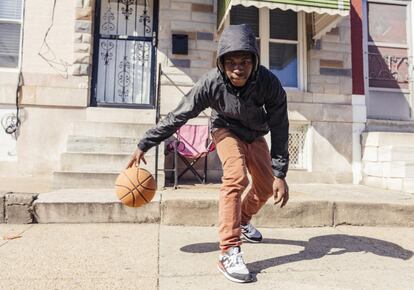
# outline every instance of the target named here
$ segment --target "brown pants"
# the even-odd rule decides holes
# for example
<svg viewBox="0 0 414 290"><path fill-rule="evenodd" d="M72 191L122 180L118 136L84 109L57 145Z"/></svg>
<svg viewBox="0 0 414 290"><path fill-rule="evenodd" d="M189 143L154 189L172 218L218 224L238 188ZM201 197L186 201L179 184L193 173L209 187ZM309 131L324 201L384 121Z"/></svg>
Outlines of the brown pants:
<svg viewBox="0 0 414 290"><path fill-rule="evenodd" d="M260 209L273 194L272 186L274 178L271 166L271 159L269 149L264 137L259 138L250 144L242 141L231 132L228 129L216 129L213 133L213 139L216 145L217 152L222 164L223 170L222 184L220 189L219 206L219 232L220 246L222 253L232 247L241 245L240 235L241 233L241 224L245 225L250 221L253 215L257 213ZM240 197L249 183L247 172L249 172L252 178L252 185L242 202Z"/></svg>

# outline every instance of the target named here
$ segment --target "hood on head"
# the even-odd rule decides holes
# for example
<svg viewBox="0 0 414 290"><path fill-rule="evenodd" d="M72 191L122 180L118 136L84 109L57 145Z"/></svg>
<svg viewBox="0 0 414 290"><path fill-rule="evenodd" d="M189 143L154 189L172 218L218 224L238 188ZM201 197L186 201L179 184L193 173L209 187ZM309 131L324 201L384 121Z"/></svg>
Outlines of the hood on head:
<svg viewBox="0 0 414 290"><path fill-rule="evenodd" d="M255 35L250 25L246 24L239 25L231 25L225 28L223 31L218 44L217 59L217 66L220 71L224 74L223 57L226 53L238 51L245 51L249 52L253 54L255 63L252 75L256 73L258 69L259 65L259 54L257 46L256 39Z"/></svg>

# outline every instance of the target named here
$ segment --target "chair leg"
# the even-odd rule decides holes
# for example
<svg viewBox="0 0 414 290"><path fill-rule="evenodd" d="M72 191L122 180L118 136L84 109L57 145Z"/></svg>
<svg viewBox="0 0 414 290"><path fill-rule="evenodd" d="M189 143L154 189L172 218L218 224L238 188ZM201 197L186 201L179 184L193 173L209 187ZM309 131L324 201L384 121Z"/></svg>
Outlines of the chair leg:
<svg viewBox="0 0 414 290"><path fill-rule="evenodd" d="M177 144L178 143L174 142L174 189L177 189L178 183L178 160L177 156L178 156L177 148Z"/></svg>
<svg viewBox="0 0 414 290"><path fill-rule="evenodd" d="M179 156L185 164L187 167L183 172L182 171L178 177L179 180L189 169L195 176L196 176L201 183L203 183L203 179L201 175L194 169L193 165L198 161L200 157L196 159L194 159L191 163L184 157L180 155Z"/></svg>
<svg viewBox="0 0 414 290"><path fill-rule="evenodd" d="M205 160L204 161L204 173L203 184L207 183L207 161L208 155L204 156Z"/></svg>

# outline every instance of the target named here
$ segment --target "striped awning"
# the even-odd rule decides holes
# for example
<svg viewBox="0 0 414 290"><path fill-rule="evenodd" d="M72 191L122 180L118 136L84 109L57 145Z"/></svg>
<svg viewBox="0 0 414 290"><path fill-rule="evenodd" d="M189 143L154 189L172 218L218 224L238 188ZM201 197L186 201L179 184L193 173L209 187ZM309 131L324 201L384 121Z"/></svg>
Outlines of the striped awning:
<svg viewBox="0 0 414 290"><path fill-rule="evenodd" d="M263 8L287 10L292 10L296 12L303 11L307 13L315 13L315 33L314 38L316 39L321 37L325 33L335 26L343 16L349 15L350 5L350 0L323 0L319 1L309 0L258 0L254 1L250 0L218 0L217 26L217 30L220 30L229 14L232 7L238 5L242 5L247 7L252 6L259 8Z"/></svg>

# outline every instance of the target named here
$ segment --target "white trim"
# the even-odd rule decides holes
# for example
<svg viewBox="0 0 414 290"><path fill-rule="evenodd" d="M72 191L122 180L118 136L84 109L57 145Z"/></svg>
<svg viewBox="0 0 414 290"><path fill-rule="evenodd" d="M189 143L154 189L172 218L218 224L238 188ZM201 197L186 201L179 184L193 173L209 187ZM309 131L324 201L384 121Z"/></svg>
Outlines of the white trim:
<svg viewBox="0 0 414 290"><path fill-rule="evenodd" d="M363 29L362 38L363 46L363 67L364 87L364 91L366 98L367 114L368 112L368 108L370 107L369 86L369 79L368 74L369 76L368 59L368 29L367 0L363 0L362 3L362 15L363 13L362 21Z"/></svg>
<svg viewBox="0 0 414 290"><path fill-rule="evenodd" d="M306 42L306 18L305 12L302 11L298 13L298 37L299 43L298 48L299 54L298 61L299 59L298 70L298 88L302 91L307 91L307 71Z"/></svg>
<svg viewBox="0 0 414 290"><path fill-rule="evenodd" d="M4 18L0 18L0 22L3 23L15 23L17 24L22 23L22 19L12 19Z"/></svg>
<svg viewBox="0 0 414 290"><path fill-rule="evenodd" d="M408 89L404 89L390 88L374 87L370 87L369 86L368 91L381 91L386 92L405 93L410 93L410 90Z"/></svg>
<svg viewBox="0 0 414 290"><path fill-rule="evenodd" d="M408 1L401 1L395 0L397 1L391 0L393 1L389 0L367 0L367 2L374 3L389 4L404 5L408 5Z"/></svg>
<svg viewBox="0 0 414 290"><path fill-rule="evenodd" d="M259 9L259 25L260 47L260 52L261 64L267 68L269 69L270 60L269 57L269 46L270 24L270 13L268 7L264 7Z"/></svg>
<svg viewBox="0 0 414 290"><path fill-rule="evenodd" d="M269 39L269 43L275 43L292 44L297 44L300 42L296 40L292 40L276 39ZM299 21L299 16L298 18L298 23ZM298 33L299 35L299 30ZM299 29L299 26L298 27ZM298 38L299 40L299 37Z"/></svg>
<svg viewBox="0 0 414 290"><path fill-rule="evenodd" d="M21 70L23 46L22 48L23 40L23 34L24 16L25 0L22 0L21 7L21 19L17 20L18 19L8 19L0 18L0 23L4 23L19 24L20 26L20 31L19 48L17 53L18 59L17 67L11 68L5 67L1 67L0 65L0 72L18 72L18 74Z"/></svg>
<svg viewBox="0 0 414 290"><path fill-rule="evenodd" d="M313 145L314 131L311 121L309 124L308 122L308 127L306 135L306 141L307 159L307 170L308 172L312 172L313 170Z"/></svg>
<svg viewBox="0 0 414 290"><path fill-rule="evenodd" d="M353 180L353 184L359 184L361 183L363 179L362 168L362 154L361 135L362 133L365 129L365 124L363 123L353 123L352 126L352 168Z"/></svg>
<svg viewBox="0 0 414 290"><path fill-rule="evenodd" d="M20 69L18 67L14 68L12 68L0 67L0 72L9 72L11 73L16 72L14 73L19 73Z"/></svg>
<svg viewBox="0 0 414 290"><path fill-rule="evenodd" d="M368 108L373 105L370 102L370 91L395 92L409 94L408 101L411 110L411 114L410 118L413 119L412 111L414 100L414 86L413 82L414 70L413 63L414 35L413 37L414 30L411 28L413 24L412 18L414 15L414 6L412 2L383 0L362 0L363 10L363 51L364 73L364 83L366 99L367 115L368 113ZM398 48L407 49L407 55L410 60L411 58L411 69L408 67L408 73L412 75L409 85L409 89L399 89L385 88L369 87L369 73L368 50L368 45L374 45L392 48ZM406 6L407 15L406 16L407 21L406 25L407 39L407 44L388 43L368 41L368 3L374 3L394 5Z"/></svg>
<svg viewBox="0 0 414 290"><path fill-rule="evenodd" d="M408 38L407 40L407 44L388 43L382 42L374 42L368 41L368 45L372 45L379 46L383 47L384 46L391 48L399 48L408 49Z"/></svg>
<svg viewBox="0 0 414 290"><path fill-rule="evenodd" d="M23 36L24 38L23 31L25 11L25 0L22 0L21 14L22 20L21 18L20 33L20 37L19 52L18 69L20 75L20 73L22 68L23 50ZM19 76L18 77L19 79Z"/></svg>
<svg viewBox="0 0 414 290"><path fill-rule="evenodd" d="M414 22L412 18L414 17L414 7L413 2L410 2L408 6L407 13L408 13L407 18L407 31L408 35L407 38L407 42L409 45L407 53L408 55L409 65L408 69L409 85L409 89L411 93L409 98L410 110L410 119L414 119L413 111L414 99L414 30L412 26L413 26Z"/></svg>

